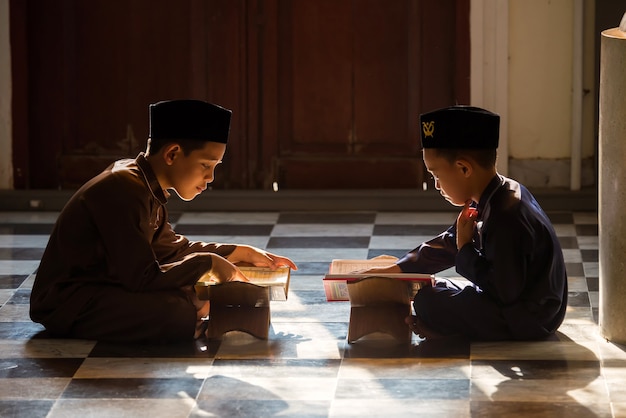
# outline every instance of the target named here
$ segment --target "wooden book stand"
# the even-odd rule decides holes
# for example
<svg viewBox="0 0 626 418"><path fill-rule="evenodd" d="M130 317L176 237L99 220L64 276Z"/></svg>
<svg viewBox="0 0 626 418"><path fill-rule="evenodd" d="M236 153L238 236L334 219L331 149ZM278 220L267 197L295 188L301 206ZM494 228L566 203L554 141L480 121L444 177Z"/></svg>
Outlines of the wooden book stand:
<svg viewBox="0 0 626 418"><path fill-rule="evenodd" d="M200 299L210 299L210 309L207 333L207 337L211 339L218 339L228 331L242 331L261 339L268 339L270 320L270 287L260 286L246 282L234 281L210 286L195 286Z"/></svg>
<svg viewBox="0 0 626 418"><path fill-rule="evenodd" d="M411 314L411 295L412 283L393 278L379 277L369 277L360 280L348 281L347 286L351 306L348 336L348 343L352 343L364 336L376 332L381 332L392 336L401 342L410 342L413 334L404 319Z"/></svg>

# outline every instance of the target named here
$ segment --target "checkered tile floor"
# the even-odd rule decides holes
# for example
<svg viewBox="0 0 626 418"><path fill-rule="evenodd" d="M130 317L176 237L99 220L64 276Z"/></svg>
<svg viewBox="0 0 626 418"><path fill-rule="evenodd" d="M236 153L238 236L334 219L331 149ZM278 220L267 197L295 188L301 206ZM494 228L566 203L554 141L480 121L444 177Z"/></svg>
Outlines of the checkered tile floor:
<svg viewBox="0 0 626 418"><path fill-rule="evenodd" d="M598 233L596 213L550 213L563 246L569 275L570 301L565 323L552 341L482 343L421 341L415 337L410 344L401 344L383 335L372 335L349 345L346 341L349 315L349 303L326 303L321 280L332 258L365 258L383 254L400 255L448 226L454 219L455 213L393 213L381 212L303 213L298 212L210 213L190 212L171 214L175 229L193 239L252 244L292 258L301 267L292 277L288 302L272 302L270 337L266 342L238 332L227 333L221 341L197 341L165 346L128 346L107 344L95 341L47 339L40 326L29 321L28 303L35 272L57 214L35 212L1 213L0 220L0 417L134 417L283 416L340 417L344 416L503 417L530 416L553 417L626 417L626 349L604 341L598 334ZM453 271L444 271L439 276L455 276Z"/></svg>

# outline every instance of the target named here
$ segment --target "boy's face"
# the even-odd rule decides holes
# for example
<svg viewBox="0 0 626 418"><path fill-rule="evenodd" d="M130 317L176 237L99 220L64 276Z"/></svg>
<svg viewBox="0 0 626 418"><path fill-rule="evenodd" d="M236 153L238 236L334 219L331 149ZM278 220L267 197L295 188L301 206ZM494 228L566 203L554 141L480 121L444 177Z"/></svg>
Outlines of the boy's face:
<svg viewBox="0 0 626 418"><path fill-rule="evenodd" d="M435 183L435 187L447 201L456 206L463 206L467 200L471 199L471 191L467 175L468 169L464 161L458 160L452 163L446 159L439 156L436 149L427 148L423 150L423 159L427 170L433 176Z"/></svg>
<svg viewBox="0 0 626 418"><path fill-rule="evenodd" d="M168 164L170 167L168 175L168 188L174 189L181 199L188 201L193 199L207 188L207 185L214 180L214 171L217 165L221 163L226 149L226 144L211 142L206 142L203 148L191 152L186 156L179 146L171 148L168 152Z"/></svg>

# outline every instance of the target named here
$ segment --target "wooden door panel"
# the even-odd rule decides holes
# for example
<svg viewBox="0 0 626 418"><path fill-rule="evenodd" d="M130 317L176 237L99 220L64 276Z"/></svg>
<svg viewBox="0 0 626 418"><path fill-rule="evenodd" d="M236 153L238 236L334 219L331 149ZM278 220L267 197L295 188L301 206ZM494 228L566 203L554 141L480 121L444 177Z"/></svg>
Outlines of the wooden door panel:
<svg viewBox="0 0 626 418"><path fill-rule="evenodd" d="M62 39L65 23L63 6L49 2L43 2L35 7L31 4L26 6L22 24L26 32L26 52L22 57L25 62L27 85L24 92L28 98L28 102L24 109L28 135L26 138L14 138L14 142L28 142L28 147L22 149L26 155L26 164L18 168L18 175L26 178L26 188L58 188L56 158L58 156L67 127L63 114L64 105L67 99L67 89L64 88L70 79L61 70L64 66L65 58Z"/></svg>
<svg viewBox="0 0 626 418"><path fill-rule="evenodd" d="M67 12L71 17L69 29L74 31L63 46L71 58L66 64L66 71L76 76L70 86L71 95L67 102L70 127L59 158L62 187L75 187L82 177L89 177L115 159L122 157L134 157L145 148L148 135L148 105L156 101L176 98L204 96L205 92L194 92L188 75L191 61L190 2L179 2L175 8L168 7L168 2L164 0L153 1L111 2L107 0L94 0L87 2L76 0ZM92 161L92 170L86 171L81 161ZM104 22L116 22L114 31ZM69 173L74 173L75 179L69 179Z"/></svg>
<svg viewBox="0 0 626 418"><path fill-rule="evenodd" d="M354 97L355 153L376 153L383 152L388 155L405 154L412 147L406 142L415 141L411 136L416 129L409 129L409 125L415 125L416 117L409 112L409 96L414 93L409 90L409 78L416 75L415 68L410 68L409 54L416 53L412 49L417 40L408 39L409 28L418 20L411 12L410 2L404 1L391 2L374 0L355 1L354 16Z"/></svg>
<svg viewBox="0 0 626 418"><path fill-rule="evenodd" d="M131 147L127 140L127 126L135 121L129 120L126 97L127 78L130 67L128 58L130 54L129 36L128 5L104 0L94 0L87 2L78 1L68 2L65 11L67 33L63 41L66 60L63 70L69 79L67 85L68 96L65 105L68 128L64 136L60 158L77 155L89 155L110 156L131 155L137 147ZM102 22L116 22L117 31Z"/></svg>
<svg viewBox="0 0 626 418"><path fill-rule="evenodd" d="M47 149L44 158L38 152L29 152L30 188L76 188L118 158L135 156L145 148L149 129L148 105L160 100L187 98L210 100L206 80L207 39L206 22L208 16L204 0L179 1L174 8L169 0L135 0L128 2L113 2L106 0L53 0L28 7L27 21L29 60L40 64L29 67L29 146L30 150ZM201 70L203 78L196 76Z"/></svg>
<svg viewBox="0 0 626 418"><path fill-rule="evenodd" d="M323 149L329 152L343 152L345 147L336 137L340 136L345 142L350 135L352 115L351 103L352 67L350 60L352 48L350 36L351 26L349 9L351 2L347 0L318 0L320 1L283 2L279 24L279 88L281 103L279 103L280 149L281 154L304 153L313 152ZM329 26L336 30L328 31Z"/></svg>
<svg viewBox="0 0 626 418"><path fill-rule="evenodd" d="M421 185L423 169L417 136L418 92L411 89L419 76L418 61L414 58L418 53L419 39L415 38L419 23L416 0L390 2L383 0L324 0L313 2L278 1L277 6L277 74L277 150L274 161L275 177L283 188L329 188L414 187Z"/></svg>
<svg viewBox="0 0 626 418"><path fill-rule="evenodd" d="M281 154L285 156L298 152L333 154L369 154L382 152L398 155L406 153L409 134L414 133L417 117L409 112L409 74L416 74L417 68L410 68L409 54L415 53L415 41L409 39L408 30L412 10L409 2L390 3L379 0L369 0L357 3L347 0L325 0L313 2L286 2L279 18L279 86L280 93L279 114Z"/></svg>

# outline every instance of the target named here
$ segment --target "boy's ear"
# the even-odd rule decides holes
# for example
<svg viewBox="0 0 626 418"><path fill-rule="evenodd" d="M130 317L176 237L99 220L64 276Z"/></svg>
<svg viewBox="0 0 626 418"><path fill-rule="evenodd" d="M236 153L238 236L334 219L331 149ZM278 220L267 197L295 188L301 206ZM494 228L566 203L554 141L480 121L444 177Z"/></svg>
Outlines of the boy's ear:
<svg viewBox="0 0 626 418"><path fill-rule="evenodd" d="M181 150L181 148L179 144L173 143L165 146L163 150L163 158L166 164L171 165L173 162L177 157Z"/></svg>
<svg viewBox="0 0 626 418"><path fill-rule="evenodd" d="M459 170L463 173L464 177L469 177L471 174L473 170L472 164L467 160L463 159L460 159L456 161L456 165Z"/></svg>

